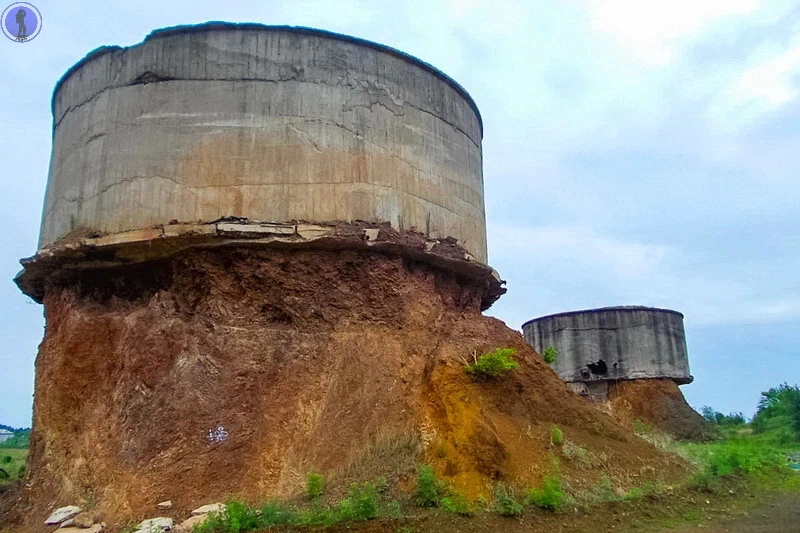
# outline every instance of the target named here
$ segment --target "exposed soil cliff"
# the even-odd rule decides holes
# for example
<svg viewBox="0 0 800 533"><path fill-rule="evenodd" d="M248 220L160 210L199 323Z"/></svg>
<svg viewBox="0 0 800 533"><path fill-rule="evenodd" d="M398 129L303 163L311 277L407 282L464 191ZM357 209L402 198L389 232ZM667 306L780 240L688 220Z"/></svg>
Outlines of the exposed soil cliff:
<svg viewBox="0 0 800 533"><path fill-rule="evenodd" d="M671 481L683 471L683 464L661 453L573 393L513 329L479 313L485 287L470 285L427 265L372 251L259 250L240 247L184 251L170 258L134 266L92 271L48 287L44 298L47 325L37 362L34 428L26 495L30 528L38 525L52 506L90 501L110 525L146 516L160 500L172 499L176 516L197 505L235 495L254 500L297 493L310 470L322 472L333 484L384 476L397 490L412 490L414 465L426 460L470 497L487 494L498 479L521 487L537 484L551 465L550 427L558 423L569 441L603 457L604 467L591 470L562 461L562 471L573 489L596 484L603 473L623 488L656 478ZM497 381L476 381L464 372L464 360L498 347L515 347L520 368Z"/></svg>
<svg viewBox="0 0 800 533"><path fill-rule="evenodd" d="M688 405L677 384L672 379L647 379L612 382L609 387L607 404L615 417L627 426L631 426L636 419L660 429L678 439L701 440L709 437L712 433L703 417Z"/></svg>

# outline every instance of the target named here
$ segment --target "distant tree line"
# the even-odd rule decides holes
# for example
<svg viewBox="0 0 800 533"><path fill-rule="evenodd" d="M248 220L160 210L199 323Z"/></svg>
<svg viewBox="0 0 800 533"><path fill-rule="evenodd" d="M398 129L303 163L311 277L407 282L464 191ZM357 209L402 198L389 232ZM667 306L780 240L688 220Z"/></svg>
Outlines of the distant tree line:
<svg viewBox="0 0 800 533"><path fill-rule="evenodd" d="M757 412L752 421L753 430L757 433L776 433L781 441L785 443L800 440L800 388L796 385L792 387L785 383L762 393Z"/></svg>
<svg viewBox="0 0 800 533"><path fill-rule="evenodd" d="M15 428L11 426L0 424L0 429L5 429L5 430L13 432L13 433L25 431L30 431L31 428Z"/></svg>
<svg viewBox="0 0 800 533"><path fill-rule="evenodd" d="M750 421L753 432L757 434L769 434L775 438L781 443L786 444L800 441L800 389L797 385L791 386L785 383L761 393L757 411ZM715 410L708 405L701 408L701 415L710 423L722 427L745 425L747 421L743 414L734 412L727 415Z"/></svg>
<svg viewBox="0 0 800 533"><path fill-rule="evenodd" d="M16 428L2 424L0 424L0 429L4 429L15 434L10 438L0 443L0 448L5 448L24 449L29 447L30 443L30 428Z"/></svg>
<svg viewBox="0 0 800 533"><path fill-rule="evenodd" d="M746 424L746 420L742 412L735 412L727 414L727 415L715 410L709 406L703 406L701 410L701 414L709 423L721 426L732 426Z"/></svg>

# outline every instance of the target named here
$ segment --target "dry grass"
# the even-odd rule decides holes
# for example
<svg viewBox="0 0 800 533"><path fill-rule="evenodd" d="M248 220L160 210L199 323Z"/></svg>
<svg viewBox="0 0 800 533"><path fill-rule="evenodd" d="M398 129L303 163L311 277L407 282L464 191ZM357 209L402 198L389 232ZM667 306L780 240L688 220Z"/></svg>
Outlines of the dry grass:
<svg viewBox="0 0 800 533"><path fill-rule="evenodd" d="M343 471L334 477L338 485L347 486L350 482L361 481L375 481L381 478L396 478L406 475L413 475L419 462L423 449L422 443L418 434L410 429L399 433L378 434L362 453L352 457Z"/></svg>

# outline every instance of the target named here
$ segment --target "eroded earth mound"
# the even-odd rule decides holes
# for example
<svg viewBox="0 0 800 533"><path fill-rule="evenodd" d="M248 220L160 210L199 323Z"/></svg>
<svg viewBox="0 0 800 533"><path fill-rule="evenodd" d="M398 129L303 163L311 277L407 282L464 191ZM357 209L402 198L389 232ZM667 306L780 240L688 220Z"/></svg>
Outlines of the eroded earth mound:
<svg viewBox="0 0 800 533"><path fill-rule="evenodd" d="M157 502L169 499L177 516L201 504L234 496L257 500L300 493L308 471L323 472L331 487L382 476L399 491L412 492L416 465L426 461L469 497L488 496L497 480L522 488L538 485L557 456L570 490L596 485L605 474L621 489L653 480L669 481L682 475L685 466L676 458L665 455L573 393L517 332L480 312L484 289L432 267L391 254L360 250L307 250L222 247L186 250L166 259L133 266L94 270L64 284L48 286L44 300L47 325L37 362L34 429L25 497L29 530L37 528L52 507L88 501L110 526L149 516ZM520 368L497 380L477 380L463 371L466 360L499 347L515 347ZM561 427L567 443L600 459L593 467L567 460L550 442L552 424Z"/></svg>
<svg viewBox="0 0 800 533"><path fill-rule="evenodd" d="M703 440L711 436L712 432L704 418L687 403L677 384L672 379L642 379L610 383L607 402L614 416L625 425L630 427L638 420L655 427L680 440Z"/></svg>

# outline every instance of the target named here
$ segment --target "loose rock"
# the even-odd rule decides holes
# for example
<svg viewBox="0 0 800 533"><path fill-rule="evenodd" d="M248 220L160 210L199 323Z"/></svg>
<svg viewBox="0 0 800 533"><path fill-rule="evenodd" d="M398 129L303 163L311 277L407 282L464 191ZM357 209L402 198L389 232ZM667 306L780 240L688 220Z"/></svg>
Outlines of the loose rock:
<svg viewBox="0 0 800 533"><path fill-rule="evenodd" d="M161 502L156 505L160 509L168 509L172 507L172 503L171 500Z"/></svg>
<svg viewBox="0 0 800 533"><path fill-rule="evenodd" d="M135 533L155 533L161 531L171 531L173 527L173 518L159 517L145 520L140 523Z"/></svg>
<svg viewBox="0 0 800 533"><path fill-rule="evenodd" d="M81 508L77 506L65 506L67 507L62 507L54 511L45 521L45 525L56 525L61 523L66 520L71 518L81 512Z"/></svg>
<svg viewBox="0 0 800 533"><path fill-rule="evenodd" d="M221 503L216 503L212 504L208 504L198 508L192 511L191 513L193 516L211 513L212 512L223 512L226 508L225 504Z"/></svg>
<svg viewBox="0 0 800 533"><path fill-rule="evenodd" d="M105 529L105 524L95 524L88 528L72 527L62 528L58 529L58 533L102 533Z"/></svg>
<svg viewBox="0 0 800 533"><path fill-rule="evenodd" d="M94 525L95 521L95 517L92 513L88 512L82 512L71 519L75 527L82 528L90 528Z"/></svg>
<svg viewBox="0 0 800 533"><path fill-rule="evenodd" d="M175 531L178 533L191 533L194 529L195 526L201 524L208 518L208 514L200 514L191 517L186 520L176 527Z"/></svg>

